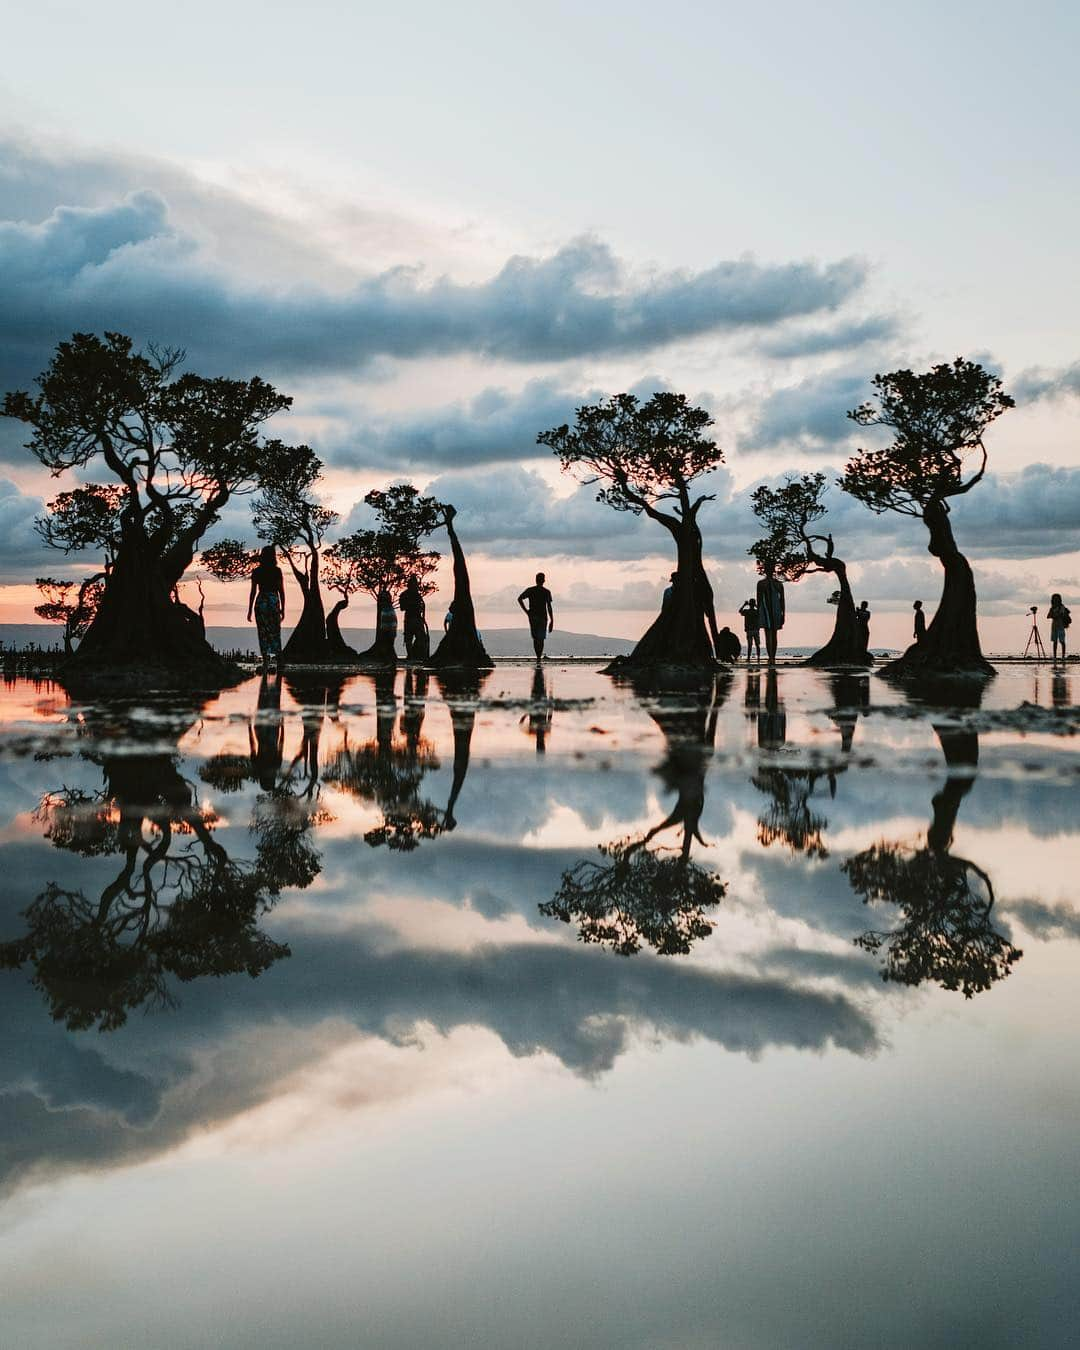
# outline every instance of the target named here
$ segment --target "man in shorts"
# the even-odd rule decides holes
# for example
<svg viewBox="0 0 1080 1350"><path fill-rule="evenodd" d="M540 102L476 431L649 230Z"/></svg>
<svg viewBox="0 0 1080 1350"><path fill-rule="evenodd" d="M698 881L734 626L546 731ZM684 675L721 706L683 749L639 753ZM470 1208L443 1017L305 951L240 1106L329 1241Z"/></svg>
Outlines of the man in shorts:
<svg viewBox="0 0 1080 1350"><path fill-rule="evenodd" d="M535 655L538 661L542 659L544 645L547 634L553 630L554 624L551 592L545 586L545 573L536 573L535 585L526 589L519 595L517 602L528 617Z"/></svg>

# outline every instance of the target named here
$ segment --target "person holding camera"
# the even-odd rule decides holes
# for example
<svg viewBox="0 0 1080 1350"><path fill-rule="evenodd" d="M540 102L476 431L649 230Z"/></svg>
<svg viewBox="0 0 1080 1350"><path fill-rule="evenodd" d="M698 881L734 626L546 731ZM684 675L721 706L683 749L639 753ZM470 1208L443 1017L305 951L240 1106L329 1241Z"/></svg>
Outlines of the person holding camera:
<svg viewBox="0 0 1080 1350"><path fill-rule="evenodd" d="M1061 648L1061 660L1066 660L1066 631L1071 623L1071 615L1069 609L1063 605L1061 593L1054 593L1051 598L1051 604L1046 616L1050 623L1053 660L1057 658L1057 651L1059 643Z"/></svg>

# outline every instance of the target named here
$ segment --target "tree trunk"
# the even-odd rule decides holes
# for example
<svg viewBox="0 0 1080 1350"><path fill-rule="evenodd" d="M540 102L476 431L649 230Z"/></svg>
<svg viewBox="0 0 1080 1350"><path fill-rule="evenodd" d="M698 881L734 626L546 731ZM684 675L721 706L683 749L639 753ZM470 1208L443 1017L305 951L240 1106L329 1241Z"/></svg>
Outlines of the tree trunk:
<svg viewBox="0 0 1080 1350"><path fill-rule="evenodd" d="M205 639L197 614L171 597L171 586L156 557L138 527L127 527L97 613L66 668L73 677L123 676L124 672L141 679L150 671L155 681L180 684L203 682L219 687L239 681L240 672L217 654Z"/></svg>
<svg viewBox="0 0 1080 1350"><path fill-rule="evenodd" d="M457 667L476 669L491 669L494 664L484 648L477 629L469 576L465 556L460 544L452 519L448 517L444 522L449 538L453 557L454 585L453 611L450 626L431 658L430 665L440 668Z"/></svg>
<svg viewBox="0 0 1080 1350"><path fill-rule="evenodd" d="M711 588L707 589L700 584L704 573L700 534L692 518L673 533L677 546L677 577L671 599L628 656L618 658L607 667L605 674L657 667L712 669L716 663L708 628L708 611L711 600Z"/></svg>
<svg viewBox="0 0 1080 1350"><path fill-rule="evenodd" d="M330 653L330 659L334 661L354 661L358 659L358 653L346 643L341 633L339 623L340 615L349 603L348 596L338 600L327 615L325 624L327 641Z"/></svg>
<svg viewBox="0 0 1080 1350"><path fill-rule="evenodd" d="M378 605L376 601L376 611L375 640L371 646L358 654L358 660L370 664L389 666L396 666L397 662L396 642L397 632L396 627L393 632L381 633L379 627L379 614Z"/></svg>
<svg viewBox="0 0 1080 1350"><path fill-rule="evenodd" d="M842 665L865 665L873 663L866 646L866 631L859 623L845 564L840 559L833 558L821 561L822 568L836 576L840 593L833 633L827 644L808 658L804 664L808 666L823 667Z"/></svg>
<svg viewBox="0 0 1080 1350"><path fill-rule="evenodd" d="M977 596L972 570L967 560L956 546L945 500L934 500L924 509L923 518L929 531L928 551L941 562L944 572L944 582L941 600L922 642L910 646L902 656L888 665L882 673L907 678L923 675L953 675L983 678L993 677L994 671L981 652L977 623Z"/></svg>
<svg viewBox="0 0 1080 1350"><path fill-rule="evenodd" d="M282 652L282 659L290 664L326 662L335 659L331 644L328 640L326 619L319 578L319 558L317 550L309 552L306 576L293 566L292 570L302 592L303 604L300 617Z"/></svg>

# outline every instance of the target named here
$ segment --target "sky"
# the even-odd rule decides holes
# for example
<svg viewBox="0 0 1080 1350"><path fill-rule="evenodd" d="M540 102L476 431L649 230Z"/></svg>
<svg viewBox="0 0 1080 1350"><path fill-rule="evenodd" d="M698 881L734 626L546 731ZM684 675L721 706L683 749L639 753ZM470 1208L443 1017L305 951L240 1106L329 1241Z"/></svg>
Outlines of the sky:
<svg viewBox="0 0 1080 1350"><path fill-rule="evenodd" d="M955 508L954 532L976 564L984 638L991 651L1023 646L1027 607L1060 590L1080 604L1080 346L1076 338L1080 201L1075 182L1077 11L1066 4L750 5L671 3L367 6L189 3L178 13L110 0L91 8L58 0L11 14L0 94L0 388L26 388L71 331L114 329L187 349L189 368L208 374L264 375L295 399L274 433L313 445L327 464L325 495L347 526L365 490L406 476L456 503L484 627L517 625L512 597L543 567L561 628L633 637L649 622L671 563L662 530L603 508L536 450L535 435L604 393L675 388L710 409L725 457L703 525L708 565L725 615L753 589L751 488L815 468L835 477L858 442L843 413L867 396L874 372L967 356L999 370L1018 403L989 433L990 476ZM833 488L828 522L874 615L873 645L902 645L914 597L932 605L941 587L919 521L873 515ZM0 423L0 622L30 620L35 577L66 566L38 544L32 522L57 487L21 446L20 428ZM789 588L789 642L822 638L831 619L823 578ZM213 625L242 622L244 595L212 585L207 616ZM218 532L250 533L248 503L236 501Z"/></svg>

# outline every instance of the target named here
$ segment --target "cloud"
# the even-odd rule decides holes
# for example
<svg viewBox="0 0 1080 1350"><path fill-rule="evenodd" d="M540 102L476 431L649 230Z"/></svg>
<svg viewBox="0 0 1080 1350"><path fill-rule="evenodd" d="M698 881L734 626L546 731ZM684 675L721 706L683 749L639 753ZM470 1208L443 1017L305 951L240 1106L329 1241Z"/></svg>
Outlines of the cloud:
<svg viewBox="0 0 1080 1350"><path fill-rule="evenodd" d="M766 338L757 344L756 349L759 353L778 359L793 359L861 348L896 338L902 329L899 319L892 315L876 315L861 319L850 319L830 328L781 330L775 337Z"/></svg>
<svg viewBox="0 0 1080 1350"><path fill-rule="evenodd" d="M178 228L160 191L139 190L118 201L85 206L58 205L40 222L0 221L0 302L5 314L5 334L0 346L0 376L26 378L43 365L54 343L74 330L120 329L141 341L153 339L187 347L195 365L283 374L355 372L380 357L409 358L469 353L515 362L559 361L589 355L636 353L704 335L767 327L787 319L835 310L864 287L866 266L853 257L824 265L809 261L768 265L746 256L701 271L635 272L598 239L581 236L544 257L513 255L488 279L472 283L428 276L421 265L391 267L334 290L307 285L288 290L255 285L216 263L193 235Z"/></svg>
<svg viewBox="0 0 1080 1350"><path fill-rule="evenodd" d="M0 478L0 584L24 583L45 572L51 575L66 574L69 569L64 556L54 550L47 549L34 529L34 520L45 510L41 499L25 493L10 480Z"/></svg>
<svg viewBox="0 0 1080 1350"><path fill-rule="evenodd" d="M1012 381L1010 391L1019 403L1028 403L1048 399L1057 399L1071 395L1080 395L1080 360L1068 366L1056 369L1030 368L1022 372Z"/></svg>
<svg viewBox="0 0 1080 1350"><path fill-rule="evenodd" d="M852 441L854 426L845 413L865 400L870 393L869 376L865 369L853 370L844 368L813 375L794 385L779 388L764 396L756 406L749 429L739 440L740 451L761 451L781 448L807 454L829 450Z"/></svg>

